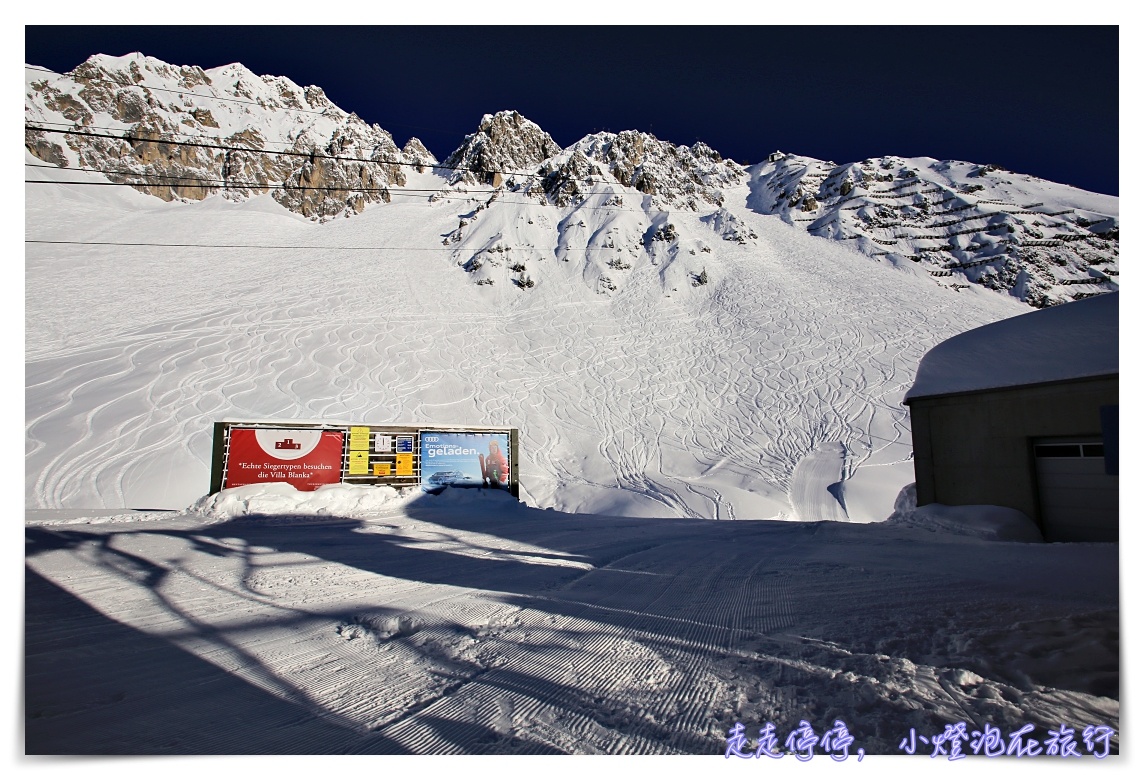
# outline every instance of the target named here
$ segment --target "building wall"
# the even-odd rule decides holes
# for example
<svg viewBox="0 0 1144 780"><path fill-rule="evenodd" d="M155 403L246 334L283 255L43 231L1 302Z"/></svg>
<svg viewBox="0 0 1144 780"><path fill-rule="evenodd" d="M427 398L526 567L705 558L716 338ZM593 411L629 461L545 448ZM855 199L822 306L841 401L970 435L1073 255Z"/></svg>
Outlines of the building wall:
<svg viewBox="0 0 1144 780"><path fill-rule="evenodd" d="M1020 510L1039 523L1037 489L1031 439L1041 437L1101 435L1100 406L1119 404L1118 376L916 399L910 400L918 506L936 502L948 505L992 504Z"/></svg>

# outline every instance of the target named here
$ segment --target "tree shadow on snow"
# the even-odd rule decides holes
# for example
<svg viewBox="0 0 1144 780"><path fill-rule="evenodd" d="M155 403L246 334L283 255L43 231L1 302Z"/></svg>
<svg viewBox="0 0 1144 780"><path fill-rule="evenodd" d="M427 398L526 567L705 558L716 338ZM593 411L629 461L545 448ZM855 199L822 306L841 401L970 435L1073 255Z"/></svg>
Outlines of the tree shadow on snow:
<svg viewBox="0 0 1144 780"><path fill-rule="evenodd" d="M178 536L200 553L243 557L246 598L263 599L251 580L263 567L253 549L298 553L385 577L487 592L485 600L550 617L550 629L534 616L523 625L478 626L407 613L383 603L349 612L297 607L298 620L320 617L360 628L380 652L395 641L451 675L473 706L493 709L447 717L413 710L392 723L402 740L368 734L327 714L301 690L291 691L289 701L264 692L171 645L111 621L41 578L28 594L28 696L28 742L44 752L184 753L403 752L425 740L430 752L503 753L559 752L559 739L488 726L498 707L527 698L585 725L577 739L602 753L643 745L653 752L719 753L725 732L737 718L772 720L803 711L821 731L842 717L870 751L894 752L899 731L912 725L940 732L945 711L917 707L910 696L877 687L895 674L897 660L865 647L846 647L846 634L817 629L789 635L800 619L798 605L834 595L813 593L813 571L805 574L812 591L796 598L784 591L783 553L813 544L820 524L770 521L735 523L671 519L584 517L527 508L501 493L460 500L426 495L404 505L402 516L368 521L326 516L250 516L187 530L131 528L130 533ZM154 591L171 571L113 546L115 532L29 529L29 554L93 543L117 571ZM109 652L91 662L91 640L70 638L52 655L31 649L52 643L53 608L78 627L90 623L111 647L139 647L128 657ZM864 611L883 618L917 606L903 589ZM169 737L125 704L143 700L176 737ZM154 678L165 668L175 688L163 702L148 692L165 690ZM91 718L99 706L123 709L113 719ZM210 686L228 687L221 716ZM628 663L636 672L632 678L609 679ZM688 729L676 729L673 720L692 718ZM967 596L950 587L950 605ZM707 721L696 731L695 706ZM430 636L460 637L464 642L430 640ZM463 644L476 648L466 657L457 654ZM125 683L123 669L142 670ZM51 669L69 668L57 682ZM699 528L707 549L696 549Z"/></svg>

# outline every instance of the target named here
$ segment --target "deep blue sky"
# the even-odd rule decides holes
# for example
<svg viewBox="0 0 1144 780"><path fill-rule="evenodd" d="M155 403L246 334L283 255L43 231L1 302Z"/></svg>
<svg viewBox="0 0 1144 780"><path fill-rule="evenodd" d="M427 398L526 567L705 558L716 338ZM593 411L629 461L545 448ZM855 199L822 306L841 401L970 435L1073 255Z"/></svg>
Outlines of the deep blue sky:
<svg viewBox="0 0 1144 780"><path fill-rule="evenodd" d="M213 67L239 61L258 74L283 75L302 85L320 85L337 105L389 130L400 145L415 134L441 159L457 147L484 114L514 108L540 125L563 147L596 130L638 129L675 143L705 142L725 156L755 163L775 149L843 163L886 154L991 163L1093 191L1118 195L1118 28L1057 26L797 27L773 26L679 27L441 27L109 27L26 26L24 62L65 72L95 53L118 55L139 51L173 64Z"/></svg>

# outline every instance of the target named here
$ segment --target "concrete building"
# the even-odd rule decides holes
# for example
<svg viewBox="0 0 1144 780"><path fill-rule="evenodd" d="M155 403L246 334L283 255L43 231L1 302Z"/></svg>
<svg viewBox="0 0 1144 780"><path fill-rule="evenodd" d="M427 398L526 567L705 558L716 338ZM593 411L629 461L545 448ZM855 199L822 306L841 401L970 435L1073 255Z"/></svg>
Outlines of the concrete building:
<svg viewBox="0 0 1144 780"><path fill-rule="evenodd" d="M949 505L990 504L1018 509L1037 522L1046 541L1118 541L1119 515L1118 466L1118 291L1022 315L968 331L939 344L922 358L914 385L905 397L911 413L918 506L934 503Z"/></svg>

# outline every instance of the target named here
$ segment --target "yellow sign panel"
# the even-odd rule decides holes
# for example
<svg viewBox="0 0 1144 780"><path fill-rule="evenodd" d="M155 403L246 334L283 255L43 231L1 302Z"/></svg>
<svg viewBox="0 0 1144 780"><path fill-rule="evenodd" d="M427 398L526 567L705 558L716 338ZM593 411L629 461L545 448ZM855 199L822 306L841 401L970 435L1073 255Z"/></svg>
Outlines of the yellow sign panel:
<svg viewBox="0 0 1144 780"><path fill-rule="evenodd" d="M368 450L370 441L370 431L369 427L363 426L352 426L350 429L350 439L349 450Z"/></svg>
<svg viewBox="0 0 1144 780"><path fill-rule="evenodd" d="M385 477L390 476L391 470L391 464L387 462L378 462L373 464L373 476L381 476Z"/></svg>
<svg viewBox="0 0 1144 780"><path fill-rule="evenodd" d="M404 454L400 453L396 455L396 476L413 476L413 455L408 453Z"/></svg>
<svg viewBox="0 0 1144 780"><path fill-rule="evenodd" d="M368 475L369 471L368 466L368 452L364 451L350 451L349 458L348 475Z"/></svg>

